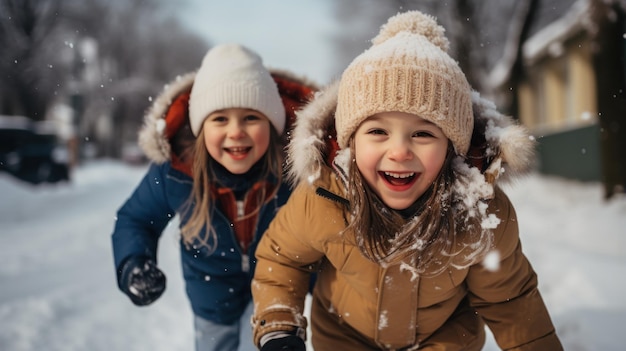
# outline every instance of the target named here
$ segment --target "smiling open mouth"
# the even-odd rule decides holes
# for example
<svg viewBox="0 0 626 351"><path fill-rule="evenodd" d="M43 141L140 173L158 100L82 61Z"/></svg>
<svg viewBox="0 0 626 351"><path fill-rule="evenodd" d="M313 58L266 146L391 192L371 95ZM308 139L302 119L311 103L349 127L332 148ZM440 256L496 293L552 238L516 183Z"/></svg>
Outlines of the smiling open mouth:
<svg viewBox="0 0 626 351"><path fill-rule="evenodd" d="M243 156L247 154L252 148L250 147L232 147L230 148L224 148L225 152L226 152L234 156Z"/></svg>
<svg viewBox="0 0 626 351"><path fill-rule="evenodd" d="M384 172L382 171L378 173L390 184L394 186L404 186L412 184L416 179L416 172L404 173Z"/></svg>

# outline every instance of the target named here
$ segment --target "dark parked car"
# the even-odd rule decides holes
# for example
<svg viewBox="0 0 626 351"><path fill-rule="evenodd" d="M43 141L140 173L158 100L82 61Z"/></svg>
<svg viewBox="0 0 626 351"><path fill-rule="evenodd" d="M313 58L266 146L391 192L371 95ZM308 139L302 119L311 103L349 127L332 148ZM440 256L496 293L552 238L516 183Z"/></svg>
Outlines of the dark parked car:
<svg viewBox="0 0 626 351"><path fill-rule="evenodd" d="M67 146L62 144L54 133L44 128L42 124L34 122L24 117L16 116L0 116L0 171L6 172L22 180L35 184L47 182L69 181L68 153Z"/></svg>

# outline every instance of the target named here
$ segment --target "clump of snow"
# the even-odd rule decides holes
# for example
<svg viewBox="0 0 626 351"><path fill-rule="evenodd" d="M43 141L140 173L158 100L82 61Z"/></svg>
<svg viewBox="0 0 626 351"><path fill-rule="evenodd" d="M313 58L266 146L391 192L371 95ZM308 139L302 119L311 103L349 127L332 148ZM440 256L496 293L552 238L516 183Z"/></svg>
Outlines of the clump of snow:
<svg viewBox="0 0 626 351"><path fill-rule="evenodd" d="M400 266L400 271L409 271L411 274L411 281L414 281L419 278L419 274L418 270L413 265L402 262Z"/></svg>
<svg viewBox="0 0 626 351"><path fill-rule="evenodd" d="M389 326L389 322L387 314L387 313L386 309L385 311L381 311L379 318L378 330L382 330Z"/></svg>
<svg viewBox="0 0 626 351"><path fill-rule="evenodd" d="M489 271L495 272L495 271L499 270L500 266L500 255L499 251L495 250L492 250L485 256L482 263L485 268Z"/></svg>
<svg viewBox="0 0 626 351"><path fill-rule="evenodd" d="M479 207L478 205L482 200L491 198L493 195L493 186L486 181L483 175L477 168L468 166L461 157L456 157L453 162L453 167L457 175L452 190L455 195L455 200L460 202L455 205L455 210L459 212L467 212L470 218L476 217L480 215L485 215L486 207Z"/></svg>

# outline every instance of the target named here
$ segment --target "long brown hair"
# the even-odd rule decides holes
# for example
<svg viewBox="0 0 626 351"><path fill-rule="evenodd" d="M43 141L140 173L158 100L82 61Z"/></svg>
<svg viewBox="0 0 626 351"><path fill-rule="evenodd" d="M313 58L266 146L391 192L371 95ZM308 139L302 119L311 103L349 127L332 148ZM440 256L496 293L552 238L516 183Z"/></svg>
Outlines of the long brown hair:
<svg viewBox="0 0 626 351"><path fill-rule="evenodd" d="M193 247L204 246L208 248L209 252L213 252L217 246L217 235L211 224L211 217L215 204L215 199L211 195L212 187L218 180L214 171L216 161L209 154L206 148L204 138L204 131L202 127L196 139L193 151L192 175L193 181L192 191L183 211L183 218L189 218L181 229L182 240L188 248ZM259 207L247 216L253 215L259 211L261 206L272 199L282 182L284 153L281 138L274 126L270 124L270 140L268 149L260 161L262 165L260 179L274 178L276 183L272 195L265 194L265 187L261 187L257 195Z"/></svg>
<svg viewBox="0 0 626 351"><path fill-rule="evenodd" d="M460 220L454 208L453 184L457 175L453 168L453 161L456 155L450 142L443 166L430 188L406 211L396 211L387 207L369 186L356 166L355 158L352 158L349 170L347 195L351 208L351 219L346 229L354 232L359 249L367 258L382 265L389 265L403 263L408 264L409 268L419 274L435 275L447 268L465 247L459 244L457 230L461 225L466 226L466 220ZM354 155L354 138L349 143L352 155Z"/></svg>

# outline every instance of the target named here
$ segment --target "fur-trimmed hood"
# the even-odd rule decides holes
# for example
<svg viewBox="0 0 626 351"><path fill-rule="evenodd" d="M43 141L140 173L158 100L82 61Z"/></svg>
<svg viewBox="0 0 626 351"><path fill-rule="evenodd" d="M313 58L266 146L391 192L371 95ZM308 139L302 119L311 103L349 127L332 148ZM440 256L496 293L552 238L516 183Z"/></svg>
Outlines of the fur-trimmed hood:
<svg viewBox="0 0 626 351"><path fill-rule="evenodd" d="M497 179L506 180L530 170L533 162L535 150L535 141L524 127L517 123L513 119L498 112L494 103L474 92L472 96L474 119L474 128L471 145L465 163L469 168L464 173L477 169L486 182L493 185ZM297 119L293 132L292 140L288 147L288 177L293 184L303 181L313 182L319 175L322 166L332 167L334 162L340 169L348 170L349 150L340 150L337 143L334 128L334 115L337 105L339 81L336 81L318 92L313 100L303 109L297 112ZM454 168L460 168L457 163Z"/></svg>
<svg viewBox="0 0 626 351"><path fill-rule="evenodd" d="M190 129L188 103L196 72L192 72L179 76L165 86L163 90L144 115L144 123L138 134L138 144L150 161L160 164L168 161L172 162L173 167L187 174L191 174L189 159L185 157L191 149L195 138ZM283 135L285 142L289 141L291 131L296 117L295 112L304 106L313 96L314 92L318 90L318 85L306 78L297 76L288 71L276 69L269 70L278 87L279 92L286 111L286 123Z"/></svg>

